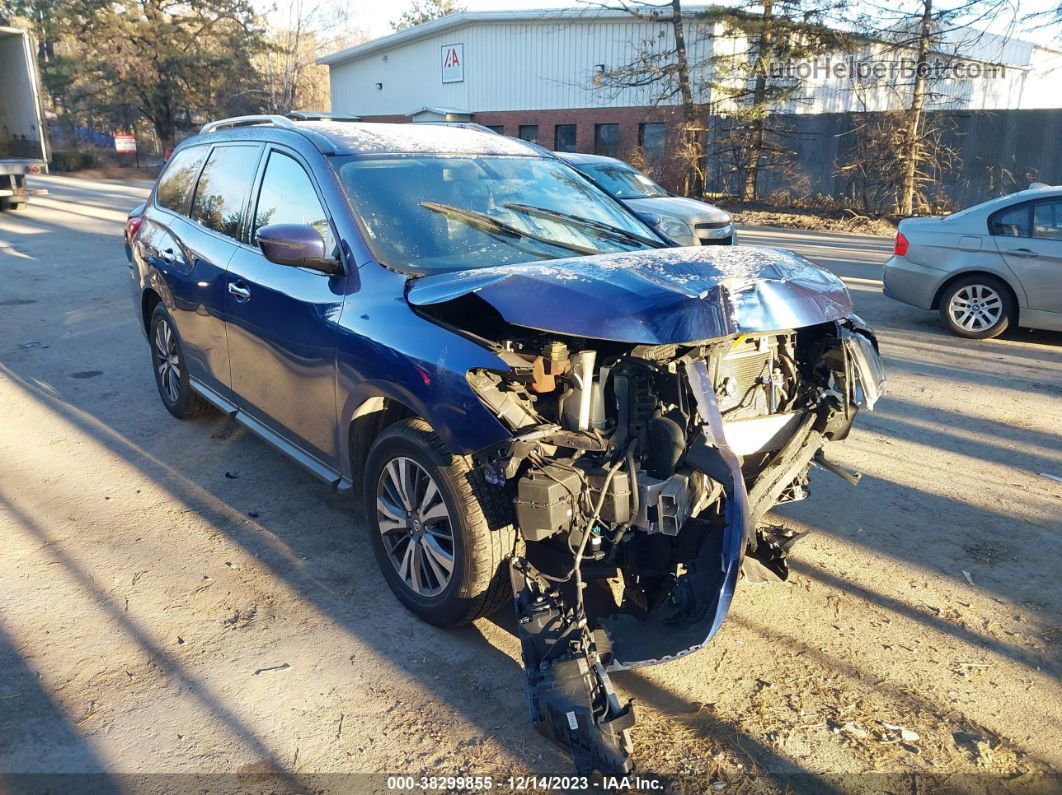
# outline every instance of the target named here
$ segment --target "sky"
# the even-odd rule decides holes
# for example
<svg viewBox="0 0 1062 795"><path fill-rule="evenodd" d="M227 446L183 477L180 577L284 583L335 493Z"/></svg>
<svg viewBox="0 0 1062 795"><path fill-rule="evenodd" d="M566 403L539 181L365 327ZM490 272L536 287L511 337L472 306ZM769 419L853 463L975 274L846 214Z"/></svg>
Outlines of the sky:
<svg viewBox="0 0 1062 795"><path fill-rule="evenodd" d="M348 11L351 25L365 31L371 39L387 35L393 32L390 23L398 18L408 5L408 0L394 0L384 3L374 0L348 0L344 5ZM589 4L575 0L462 0L469 11L534 9L565 7L593 7ZM1062 48L1062 38L1057 31L1035 30L1018 24L1012 33L1014 37ZM1057 6L1058 0L1012 0L1018 17ZM705 5L715 2L726 5L728 0L694 0L690 5ZM271 0L281 6L285 0Z"/></svg>

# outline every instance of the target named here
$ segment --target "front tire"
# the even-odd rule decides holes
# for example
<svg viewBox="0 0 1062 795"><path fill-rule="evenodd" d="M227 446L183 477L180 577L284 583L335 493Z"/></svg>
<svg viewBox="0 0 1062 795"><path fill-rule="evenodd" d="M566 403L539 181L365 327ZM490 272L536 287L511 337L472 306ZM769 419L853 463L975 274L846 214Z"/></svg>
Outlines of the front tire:
<svg viewBox="0 0 1062 795"><path fill-rule="evenodd" d="M368 533L381 571L397 598L411 611L429 623L443 627L456 627L491 613L510 600L511 592L505 563L516 541L508 504L502 493L489 487L467 457L453 456L426 422L410 418L386 428L374 442L366 461L363 492Z"/></svg>
<svg viewBox="0 0 1062 795"><path fill-rule="evenodd" d="M210 408L210 404L191 388L182 345L172 320L162 303L154 308L149 326L149 343L151 347L151 358L157 389L164 405L171 414L179 419L189 419L206 413Z"/></svg>
<svg viewBox="0 0 1062 795"><path fill-rule="evenodd" d="M942 326L955 335L970 339L988 339L997 337L1007 330L1016 314L1016 304L1010 289L1001 281L990 276L972 276L957 280L948 286L941 296L939 309Z"/></svg>

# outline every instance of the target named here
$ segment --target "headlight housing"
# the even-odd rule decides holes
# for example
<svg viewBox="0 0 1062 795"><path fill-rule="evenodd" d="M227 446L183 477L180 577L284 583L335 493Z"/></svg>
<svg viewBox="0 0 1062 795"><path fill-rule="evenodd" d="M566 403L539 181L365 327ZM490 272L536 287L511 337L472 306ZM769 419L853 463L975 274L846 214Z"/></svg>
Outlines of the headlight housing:
<svg viewBox="0 0 1062 795"><path fill-rule="evenodd" d="M664 217L659 220L656 225L656 229L671 241L682 246L694 245L694 237L691 228L684 222L675 218Z"/></svg>
<svg viewBox="0 0 1062 795"><path fill-rule="evenodd" d="M850 402L863 410L872 411L877 402L887 389L887 382L883 364L874 342L867 334L860 331L858 325L853 324L854 328L839 326L839 334L844 350L847 363L849 388L851 393L849 397Z"/></svg>

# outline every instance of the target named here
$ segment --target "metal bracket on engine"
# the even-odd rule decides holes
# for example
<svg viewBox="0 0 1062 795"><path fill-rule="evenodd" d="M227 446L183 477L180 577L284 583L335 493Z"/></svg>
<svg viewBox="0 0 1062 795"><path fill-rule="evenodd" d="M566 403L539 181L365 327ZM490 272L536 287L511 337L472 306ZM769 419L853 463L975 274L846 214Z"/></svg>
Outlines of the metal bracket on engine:
<svg viewBox="0 0 1062 795"><path fill-rule="evenodd" d="M602 631L590 632L584 615L576 615L558 591L526 559L515 557L510 559L510 570L532 722L540 733L557 743L570 754L579 775L589 775L596 770L606 775L625 775L633 771L632 750L629 729L636 723L632 702L621 705L606 672L607 638Z"/></svg>

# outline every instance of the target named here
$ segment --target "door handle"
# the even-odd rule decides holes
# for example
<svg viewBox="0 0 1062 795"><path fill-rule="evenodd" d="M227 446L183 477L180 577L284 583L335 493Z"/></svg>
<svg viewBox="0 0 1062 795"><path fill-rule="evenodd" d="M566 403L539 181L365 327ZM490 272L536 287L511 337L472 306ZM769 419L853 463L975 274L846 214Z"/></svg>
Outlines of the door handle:
<svg viewBox="0 0 1062 795"><path fill-rule="evenodd" d="M1007 251L1007 254L1022 258L1033 258L1038 257L1038 253L1027 248L1020 248L1018 249L1012 249Z"/></svg>
<svg viewBox="0 0 1062 795"><path fill-rule="evenodd" d="M230 282L227 288L229 293L235 297L239 302L245 302L249 300L251 296L251 290L245 286L241 286L243 282Z"/></svg>

